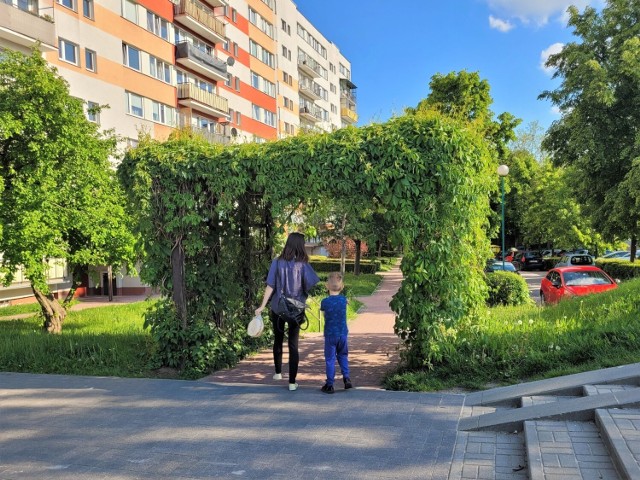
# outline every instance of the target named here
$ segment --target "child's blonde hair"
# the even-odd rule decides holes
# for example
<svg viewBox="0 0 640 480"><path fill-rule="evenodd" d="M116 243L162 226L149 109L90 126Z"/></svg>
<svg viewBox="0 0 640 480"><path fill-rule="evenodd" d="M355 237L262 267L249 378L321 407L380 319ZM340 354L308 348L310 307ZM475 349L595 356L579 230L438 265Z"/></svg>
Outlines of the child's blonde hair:
<svg viewBox="0 0 640 480"><path fill-rule="evenodd" d="M343 275L338 272L331 272L328 276L327 287L330 292L338 292L342 291L344 287L343 280Z"/></svg>

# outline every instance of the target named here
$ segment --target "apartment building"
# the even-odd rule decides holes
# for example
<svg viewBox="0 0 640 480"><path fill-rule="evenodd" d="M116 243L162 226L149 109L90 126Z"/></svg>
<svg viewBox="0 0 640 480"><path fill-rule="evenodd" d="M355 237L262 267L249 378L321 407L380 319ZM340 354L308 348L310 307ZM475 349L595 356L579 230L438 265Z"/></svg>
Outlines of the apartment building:
<svg viewBox="0 0 640 480"><path fill-rule="evenodd" d="M0 48L27 52L38 42L45 57L69 83L71 94L85 101L88 118L104 129L113 129L121 139L120 152L136 143L141 133L163 141L177 128L190 128L213 143L262 142L297 134L301 131L331 131L357 122L355 86L351 78L351 65L338 48L310 23L291 0L0 0ZM117 278L116 293L140 293L144 286L126 276ZM86 289L90 292L106 292L103 268Z"/></svg>

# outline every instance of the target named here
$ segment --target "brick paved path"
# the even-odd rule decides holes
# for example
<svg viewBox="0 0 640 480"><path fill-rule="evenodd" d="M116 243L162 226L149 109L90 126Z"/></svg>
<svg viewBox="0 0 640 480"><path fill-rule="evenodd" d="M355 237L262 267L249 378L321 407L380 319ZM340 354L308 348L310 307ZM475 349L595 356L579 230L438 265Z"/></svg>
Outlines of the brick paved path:
<svg viewBox="0 0 640 480"><path fill-rule="evenodd" d="M372 296L357 298L364 303L356 319L349 323L349 359L352 379L356 387L367 387L380 388L381 382L386 372L398 365L398 355L397 348L399 341L393 330L395 315L389 307L389 302L400 286L402 278L400 269L396 266L390 272L382 272L383 280ZM217 372L200 380L210 382L229 383L274 384L287 381L288 372L286 340L283 364L283 380L279 382L272 380L274 369L271 349L266 349L255 355L244 360L234 368ZM321 333L302 333L300 341L300 366L297 381L301 387L310 386L322 386L325 380L325 370L323 350L323 338ZM336 385L341 386L341 378L337 366Z"/></svg>

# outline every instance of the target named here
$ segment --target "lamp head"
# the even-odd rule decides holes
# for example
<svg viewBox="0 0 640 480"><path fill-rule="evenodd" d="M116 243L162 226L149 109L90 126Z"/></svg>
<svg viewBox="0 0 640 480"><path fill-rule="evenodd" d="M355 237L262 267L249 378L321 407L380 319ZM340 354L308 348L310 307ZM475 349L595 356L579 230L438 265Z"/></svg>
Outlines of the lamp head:
<svg viewBox="0 0 640 480"><path fill-rule="evenodd" d="M508 166L503 164L498 167L497 170L498 175L502 176L503 177L507 176L509 172L509 168Z"/></svg>

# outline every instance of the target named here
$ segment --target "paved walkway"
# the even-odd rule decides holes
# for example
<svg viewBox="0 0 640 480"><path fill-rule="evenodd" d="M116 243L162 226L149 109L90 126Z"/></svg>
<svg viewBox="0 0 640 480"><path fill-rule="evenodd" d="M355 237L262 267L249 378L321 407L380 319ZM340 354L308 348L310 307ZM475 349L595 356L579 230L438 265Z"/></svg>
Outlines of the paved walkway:
<svg viewBox="0 0 640 480"><path fill-rule="evenodd" d="M389 306L389 302L398 289L402 280L401 272L397 266L388 272L382 272L383 280L373 295L357 298L364 304L355 320L349 323L349 361L352 381L356 387L381 388L382 379L387 372L397 366L399 358L397 348L400 342L393 331L395 316ZM233 368L217 372L201 380L208 382L254 384L287 384L288 364L286 341L283 362L283 380L278 382L271 379L274 372L272 352L270 348L246 359ZM320 388L326 380L323 348L324 342L322 333L302 333L300 341L300 365L297 380L301 388ZM341 383L340 370L337 366L336 384L340 389Z"/></svg>

